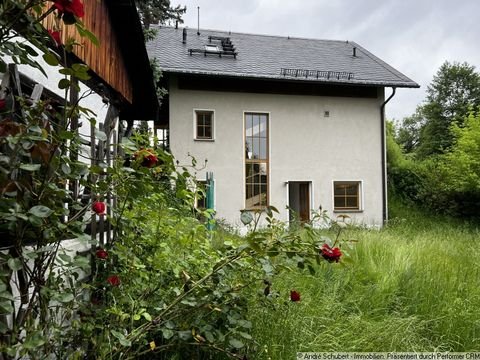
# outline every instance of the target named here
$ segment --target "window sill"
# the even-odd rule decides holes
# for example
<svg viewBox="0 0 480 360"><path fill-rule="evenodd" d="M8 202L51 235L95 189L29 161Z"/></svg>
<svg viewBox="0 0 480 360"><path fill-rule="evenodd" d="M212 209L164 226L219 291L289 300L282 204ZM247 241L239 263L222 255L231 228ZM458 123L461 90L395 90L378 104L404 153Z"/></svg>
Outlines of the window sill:
<svg viewBox="0 0 480 360"><path fill-rule="evenodd" d="M361 213L365 210L361 209L357 210L351 209L349 210L333 210L333 213Z"/></svg>
<svg viewBox="0 0 480 360"><path fill-rule="evenodd" d="M214 139L199 139L195 138L192 140L200 142L213 142L216 140Z"/></svg>

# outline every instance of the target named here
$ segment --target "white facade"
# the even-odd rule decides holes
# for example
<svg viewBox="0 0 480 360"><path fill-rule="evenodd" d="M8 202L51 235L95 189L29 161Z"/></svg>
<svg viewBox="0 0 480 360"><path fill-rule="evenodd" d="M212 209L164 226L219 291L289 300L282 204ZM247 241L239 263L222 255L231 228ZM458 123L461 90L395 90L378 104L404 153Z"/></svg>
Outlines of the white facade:
<svg viewBox="0 0 480 360"><path fill-rule="evenodd" d="M169 91L170 144L172 153L182 165L189 162L188 154L194 156L200 165L207 159L207 166L196 174L198 180L204 180L207 171L212 171L215 179L215 207L217 218L222 218L236 227L241 227L240 214L246 208L244 114L253 112L268 114L269 124L268 139L268 170L269 174L268 189L269 205L275 206L280 212L280 220L289 221L289 182L304 182L308 184L308 203L310 210L318 210L320 206L334 219L340 214L349 214L352 222L369 226L382 224L382 165L382 138L381 107L385 96L381 87L377 98L331 97L317 96L263 94L178 89L176 78L172 76ZM335 181L351 181L360 183L360 210L334 211L333 185ZM208 110L214 112L214 140L195 140L195 110ZM290 194L299 191L291 185Z"/></svg>

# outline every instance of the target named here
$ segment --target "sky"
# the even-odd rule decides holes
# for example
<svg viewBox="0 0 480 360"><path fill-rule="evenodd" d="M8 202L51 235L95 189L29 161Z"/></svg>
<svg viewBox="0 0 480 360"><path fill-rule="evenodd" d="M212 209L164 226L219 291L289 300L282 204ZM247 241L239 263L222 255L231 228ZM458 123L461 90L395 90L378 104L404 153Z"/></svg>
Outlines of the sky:
<svg viewBox="0 0 480 360"><path fill-rule="evenodd" d="M398 89L396 94L386 107L387 118L391 120L400 120L414 113L417 106L424 101L427 87L440 67L445 61L454 62L466 62L480 70L480 27L478 23L480 0L289 0L171 0L172 5L187 5L187 10L182 27L197 28L197 7L200 6L200 28L207 29L260 34L310 38L354 41L362 46L419 84L421 89ZM391 93L391 89L386 89L386 97Z"/></svg>

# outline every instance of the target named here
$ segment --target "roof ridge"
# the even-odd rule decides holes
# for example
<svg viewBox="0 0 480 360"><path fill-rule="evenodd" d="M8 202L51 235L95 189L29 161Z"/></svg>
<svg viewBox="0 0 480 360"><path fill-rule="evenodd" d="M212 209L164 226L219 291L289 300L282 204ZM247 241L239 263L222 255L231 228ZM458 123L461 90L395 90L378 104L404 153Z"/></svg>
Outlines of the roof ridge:
<svg viewBox="0 0 480 360"><path fill-rule="evenodd" d="M270 37L283 39L298 40L321 41L327 42L348 43L353 43L352 41L346 40L323 39L315 38L304 37L290 36L289 35L285 36L268 34L263 34L243 32L224 30L214 29L200 28L200 32L203 31L219 32L220 33L233 34L253 36L264 37ZM151 25L152 27L167 28L176 30L175 26L165 25ZM197 29L185 26L185 28L197 31ZM177 29L181 29L180 27Z"/></svg>

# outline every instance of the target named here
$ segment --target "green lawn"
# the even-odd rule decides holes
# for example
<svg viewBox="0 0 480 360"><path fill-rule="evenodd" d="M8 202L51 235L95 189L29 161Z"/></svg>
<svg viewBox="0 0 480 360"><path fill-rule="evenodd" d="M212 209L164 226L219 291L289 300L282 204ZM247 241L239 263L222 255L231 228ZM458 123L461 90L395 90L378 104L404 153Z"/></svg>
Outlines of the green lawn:
<svg viewBox="0 0 480 360"><path fill-rule="evenodd" d="M272 287L286 299L252 303L249 315L254 327L253 335L259 345L253 350L256 359L294 359L297 351L480 351L480 233L477 227L445 218L425 216L420 212L396 206L391 211L392 222L384 230L348 230L344 235L350 239L358 239L358 244L350 254L353 262L346 265L324 263L316 276L297 271L283 274ZM286 297L291 289L295 289L301 293L301 302L291 303Z"/></svg>

